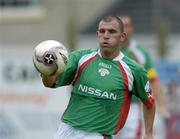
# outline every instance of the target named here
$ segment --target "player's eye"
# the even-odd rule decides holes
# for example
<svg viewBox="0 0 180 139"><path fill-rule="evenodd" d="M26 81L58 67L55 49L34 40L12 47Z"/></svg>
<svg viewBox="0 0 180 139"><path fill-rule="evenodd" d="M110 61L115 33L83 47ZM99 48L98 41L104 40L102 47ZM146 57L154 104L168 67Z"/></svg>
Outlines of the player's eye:
<svg viewBox="0 0 180 139"><path fill-rule="evenodd" d="M112 34L118 32L116 30L112 29L110 29L109 32L110 33Z"/></svg>
<svg viewBox="0 0 180 139"><path fill-rule="evenodd" d="M104 29L99 29L99 33L103 33L101 34L105 33L105 30Z"/></svg>

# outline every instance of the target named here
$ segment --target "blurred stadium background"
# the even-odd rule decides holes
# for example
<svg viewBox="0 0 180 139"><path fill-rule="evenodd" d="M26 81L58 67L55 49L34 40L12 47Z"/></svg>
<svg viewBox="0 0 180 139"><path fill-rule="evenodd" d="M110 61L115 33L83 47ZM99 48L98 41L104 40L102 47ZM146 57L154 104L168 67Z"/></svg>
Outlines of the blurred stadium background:
<svg viewBox="0 0 180 139"><path fill-rule="evenodd" d="M157 137L154 139L180 139L180 50L180 1L178 0L93 0L0 0L0 139L52 139L58 125L58 122L67 104L69 96L69 86L53 90L44 88L41 82L38 74L35 70L32 61L33 48L42 41L50 39L56 40L61 42L70 50L81 49L89 47L97 47L98 45L95 37L95 33L99 19L103 16L109 14L128 15L132 16L134 22L135 30L134 38L147 48L151 54L156 67L159 72L159 77L162 82L164 91L167 97L167 106L172 115L169 119L165 119L156 122L155 132Z"/></svg>

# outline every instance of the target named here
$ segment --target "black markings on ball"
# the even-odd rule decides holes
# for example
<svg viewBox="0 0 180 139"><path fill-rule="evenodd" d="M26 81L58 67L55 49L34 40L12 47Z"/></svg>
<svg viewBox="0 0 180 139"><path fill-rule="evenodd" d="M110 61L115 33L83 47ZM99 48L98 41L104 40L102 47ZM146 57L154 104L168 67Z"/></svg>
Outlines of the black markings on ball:
<svg viewBox="0 0 180 139"><path fill-rule="evenodd" d="M55 55L52 53L46 53L44 56L44 63L50 65L54 64L56 59Z"/></svg>

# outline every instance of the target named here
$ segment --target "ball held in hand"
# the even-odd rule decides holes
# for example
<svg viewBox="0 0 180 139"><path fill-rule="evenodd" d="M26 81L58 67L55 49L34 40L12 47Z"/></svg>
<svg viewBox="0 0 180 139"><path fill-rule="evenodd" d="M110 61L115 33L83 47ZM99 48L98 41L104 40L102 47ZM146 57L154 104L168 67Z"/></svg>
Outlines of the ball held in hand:
<svg viewBox="0 0 180 139"><path fill-rule="evenodd" d="M56 73L59 74L63 72L64 71L68 61L68 52L65 46L60 43L60 42L53 40L48 40L43 42L42 42L35 47L33 57L33 62L36 69L41 73L45 75L52 75Z"/></svg>

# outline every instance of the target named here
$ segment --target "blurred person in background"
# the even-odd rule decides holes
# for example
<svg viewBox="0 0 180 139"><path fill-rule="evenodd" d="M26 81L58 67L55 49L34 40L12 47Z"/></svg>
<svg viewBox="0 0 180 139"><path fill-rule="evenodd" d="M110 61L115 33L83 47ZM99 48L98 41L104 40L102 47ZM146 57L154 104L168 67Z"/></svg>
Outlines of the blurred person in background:
<svg viewBox="0 0 180 139"><path fill-rule="evenodd" d="M134 29L132 21L132 17L126 15L124 16L119 16L119 18L123 21L124 25L124 30L127 34L127 37L123 45L120 49L123 53L124 54L130 58L134 59L139 64L143 65L146 70L152 87L155 97L157 106L157 110L158 114L155 119L160 116L160 117L164 117L167 118L170 116L165 104L165 96L163 92L159 81L158 82L157 73L153 65L151 57L147 49L138 44L136 40L132 39L132 37ZM138 97L133 96L132 102L126 124L118 136L117 139L140 139L142 135L142 121L141 106L140 101L136 98ZM163 133L161 132L158 137L155 137L155 139L164 139L165 133L164 133L163 137L159 138ZM155 122L159 123L159 122L155 120ZM155 133L158 131L154 131ZM163 128L164 130L164 127L160 127ZM156 125L159 126L161 125Z"/></svg>
<svg viewBox="0 0 180 139"><path fill-rule="evenodd" d="M97 37L99 44L99 49L92 49L78 50L74 51L69 54L69 60L65 71L59 75L48 76L42 75L42 81L46 87L54 88L72 84L73 86L69 103L66 110L63 115L57 132L54 139L108 139L112 138L112 135L117 134L121 128L123 128L125 122L128 114L132 94L136 95L143 103L143 107L145 126L145 134L144 139L153 139L152 131L155 112L155 106L151 88L146 72L143 67L124 55L119 50L120 45L126 39L126 33L124 33L123 24L119 18L115 16L106 16L100 20L97 33Z"/></svg>

